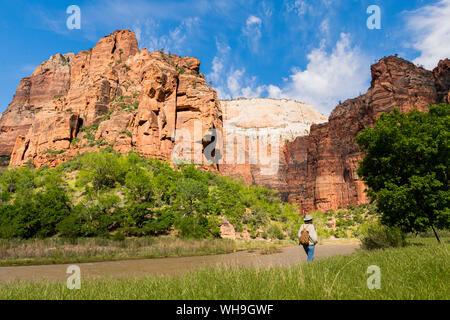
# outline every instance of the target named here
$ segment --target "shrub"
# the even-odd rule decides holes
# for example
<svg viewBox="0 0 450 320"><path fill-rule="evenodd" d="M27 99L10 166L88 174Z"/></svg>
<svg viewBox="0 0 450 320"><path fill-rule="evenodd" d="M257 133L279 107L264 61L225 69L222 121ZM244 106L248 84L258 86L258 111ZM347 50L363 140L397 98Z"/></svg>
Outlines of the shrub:
<svg viewBox="0 0 450 320"><path fill-rule="evenodd" d="M271 224L267 230L268 236L273 239L277 239L281 240L285 238L285 236L279 226L275 224Z"/></svg>
<svg viewBox="0 0 450 320"><path fill-rule="evenodd" d="M204 217L182 217L176 222L175 227L179 230L182 237L191 238L207 238L211 236L208 230L208 220Z"/></svg>
<svg viewBox="0 0 450 320"><path fill-rule="evenodd" d="M79 138L75 138L71 141L71 145L73 146L80 142L80 139Z"/></svg>
<svg viewBox="0 0 450 320"><path fill-rule="evenodd" d="M129 137L132 137L132 133L128 130L123 130L118 134L125 134Z"/></svg>
<svg viewBox="0 0 450 320"><path fill-rule="evenodd" d="M375 249L379 249L391 247L399 247L405 245L405 234L398 228L385 226L378 222L373 222L364 225L360 227L360 231L361 235L360 237L362 244L362 248L370 250Z"/></svg>
<svg viewBox="0 0 450 320"><path fill-rule="evenodd" d="M44 151L45 154L56 155L58 155L63 153L67 150L66 149L54 150L48 149Z"/></svg>
<svg viewBox="0 0 450 320"><path fill-rule="evenodd" d="M123 241L125 240L125 236L122 234L124 233L118 232L114 234L112 238L113 240L118 241Z"/></svg>
<svg viewBox="0 0 450 320"><path fill-rule="evenodd" d="M78 185L84 185L88 187L89 182L95 190L114 187L118 183L123 184L125 180L125 176L127 172L125 161L122 155L101 150L100 152L84 154L81 160L82 166L77 181Z"/></svg>

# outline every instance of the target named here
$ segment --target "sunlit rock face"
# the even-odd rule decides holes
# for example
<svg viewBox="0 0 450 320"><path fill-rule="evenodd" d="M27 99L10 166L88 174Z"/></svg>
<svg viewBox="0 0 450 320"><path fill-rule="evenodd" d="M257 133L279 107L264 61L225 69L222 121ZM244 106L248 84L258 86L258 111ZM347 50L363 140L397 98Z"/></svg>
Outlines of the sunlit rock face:
<svg viewBox="0 0 450 320"><path fill-rule="evenodd" d="M99 40L95 47L78 53L58 54L38 66L31 76L22 80L11 103L0 119L0 155L11 156L10 165L21 165L30 162L36 166L48 165L55 166L80 152L97 150L109 146L120 152L138 151L143 156L170 160L176 140L175 132L187 131L192 137L192 144L204 149L203 137L209 129L222 130L222 114L216 92L206 84L205 78L199 71L200 61L196 58L165 54L158 51L150 53L145 49L139 50L135 34L128 30L119 30ZM194 141L194 125L200 138Z"/></svg>
<svg viewBox="0 0 450 320"><path fill-rule="evenodd" d="M313 106L293 100L283 99L252 98L221 101L223 113L224 155L223 164L220 165L220 170L223 174L243 179L247 184L256 184L279 190L283 198L287 199L286 167L285 148L287 142L293 141L298 137L308 135L311 125L325 122L326 118Z"/></svg>
<svg viewBox="0 0 450 320"><path fill-rule="evenodd" d="M355 173L362 155L354 140L357 134L366 128L374 125L376 119L382 112L390 112L395 106L402 112L408 112L414 109L427 112L429 104L444 102L449 103L450 71L450 59L442 60L433 71L426 70L398 57L391 56L382 59L371 67L372 78L370 87L365 94L353 99L349 99L336 107L331 113L327 122L313 107L293 101L265 99L239 99L231 101L222 101L224 113L224 136L229 132L237 132L245 137L262 136L267 132L276 132L280 137L277 170L275 174L261 174L264 167L260 162L249 163L249 142L239 149L244 150L246 158L245 164L226 164L221 166L221 173L243 178L246 183L259 184L279 190L283 199L300 205L301 212L306 213L315 210L324 211L368 202L364 183ZM237 145L238 138L229 143Z"/></svg>

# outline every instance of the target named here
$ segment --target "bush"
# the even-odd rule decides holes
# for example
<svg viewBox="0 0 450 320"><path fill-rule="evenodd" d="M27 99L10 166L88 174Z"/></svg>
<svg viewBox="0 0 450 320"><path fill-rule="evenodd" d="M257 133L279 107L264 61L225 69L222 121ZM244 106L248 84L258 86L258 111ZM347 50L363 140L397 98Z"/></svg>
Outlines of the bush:
<svg viewBox="0 0 450 320"><path fill-rule="evenodd" d="M398 228L385 226L378 222L372 222L372 223L361 226L360 231L361 234L360 239L362 243L362 248L370 250L375 249L379 249L393 247L400 247L405 245L405 234Z"/></svg>
<svg viewBox="0 0 450 320"><path fill-rule="evenodd" d="M207 238L212 237L208 230L208 220L204 217L183 217L177 221L175 225L180 232L181 236L187 238Z"/></svg>
<svg viewBox="0 0 450 320"><path fill-rule="evenodd" d="M281 240L285 238L285 236L279 226L275 224L271 224L267 230L268 236L273 239L276 239Z"/></svg>

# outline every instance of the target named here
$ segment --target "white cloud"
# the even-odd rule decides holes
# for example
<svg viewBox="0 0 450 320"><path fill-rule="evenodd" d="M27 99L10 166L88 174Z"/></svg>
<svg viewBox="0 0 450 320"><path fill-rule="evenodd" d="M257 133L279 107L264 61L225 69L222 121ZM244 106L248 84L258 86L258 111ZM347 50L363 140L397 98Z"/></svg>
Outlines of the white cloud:
<svg viewBox="0 0 450 320"><path fill-rule="evenodd" d="M273 9L271 5L268 5L264 0L261 4L262 10L263 11L265 16L269 18L271 17L273 13Z"/></svg>
<svg viewBox="0 0 450 320"><path fill-rule="evenodd" d="M342 100L357 96L368 87L370 77L369 62L367 57L356 47L351 47L350 36L341 32L340 38L337 42L331 53L326 53L323 41L320 47L313 50L307 55L308 63L305 70L295 69L286 84L281 88L272 85L267 87L269 93L269 97L278 98L290 98L311 104L317 107L320 112L328 115L335 106Z"/></svg>
<svg viewBox="0 0 450 320"><path fill-rule="evenodd" d="M222 74L224 81L214 87L218 93L219 99L232 99L240 97L252 98L253 97L259 97L267 90L265 85L257 86L257 80L256 76L250 77L246 74L245 68L237 69L230 68L232 69L225 70Z"/></svg>
<svg viewBox="0 0 450 320"><path fill-rule="evenodd" d="M407 13L407 24L410 30L413 31L413 42L412 47L420 52L420 56L415 59L414 63L423 65L426 69L433 69L437 64L440 59L446 58L450 57L450 0L442 0L435 4L426 6L414 11Z"/></svg>
<svg viewBox="0 0 450 320"><path fill-rule="evenodd" d="M370 59L363 54L358 48L351 45L350 35L341 33L340 38L330 53L325 50L325 39L320 46L307 54L308 62L305 70L293 68L292 73L282 86L278 86L271 84L265 84L259 85L257 77L248 75L243 67L237 68L233 66L230 60L231 48L226 44L216 41L217 53L213 60L212 73L208 74L206 78L211 79L220 99L231 99L241 97L260 97L267 96L271 98L289 98L311 104L317 107L323 114L328 115L339 102L349 98L355 97L366 91L370 80Z"/></svg>
<svg viewBox="0 0 450 320"><path fill-rule="evenodd" d="M245 71L245 69L235 70L231 71L227 77L227 87L232 97L235 97L239 95L241 91L241 80L243 75Z"/></svg>
<svg viewBox="0 0 450 320"><path fill-rule="evenodd" d="M255 16L251 15L250 15L247 20L246 23L247 27L254 25L256 25L260 26L261 24L261 19Z"/></svg>
<svg viewBox="0 0 450 320"><path fill-rule="evenodd" d="M328 18L327 18L323 20L320 25L319 28L322 33L326 35L329 35L330 31L330 22Z"/></svg>
<svg viewBox="0 0 450 320"><path fill-rule="evenodd" d="M254 52L258 50L258 44L261 37L262 36L261 31L262 21L259 17L252 15L251 15L247 18L245 27L242 30L243 35L247 38L249 45L250 50Z"/></svg>
<svg viewBox="0 0 450 320"><path fill-rule="evenodd" d="M227 59L229 56L231 49L227 43L219 41L220 40L216 39L216 45L217 51L216 55L213 59L212 64L212 72L207 75L207 79L212 82L213 87L215 88L218 94L219 98L229 98L229 91L226 84L224 83L225 75L228 71L226 68L227 64Z"/></svg>

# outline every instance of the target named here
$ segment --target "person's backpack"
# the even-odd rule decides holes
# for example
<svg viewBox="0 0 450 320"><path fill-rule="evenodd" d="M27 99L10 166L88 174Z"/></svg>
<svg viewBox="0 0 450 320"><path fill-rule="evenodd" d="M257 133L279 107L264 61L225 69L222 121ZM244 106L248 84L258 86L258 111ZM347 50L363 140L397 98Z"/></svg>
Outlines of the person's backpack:
<svg viewBox="0 0 450 320"><path fill-rule="evenodd" d="M303 245L309 245L309 236L308 225L305 225L301 231L300 240L300 244Z"/></svg>

